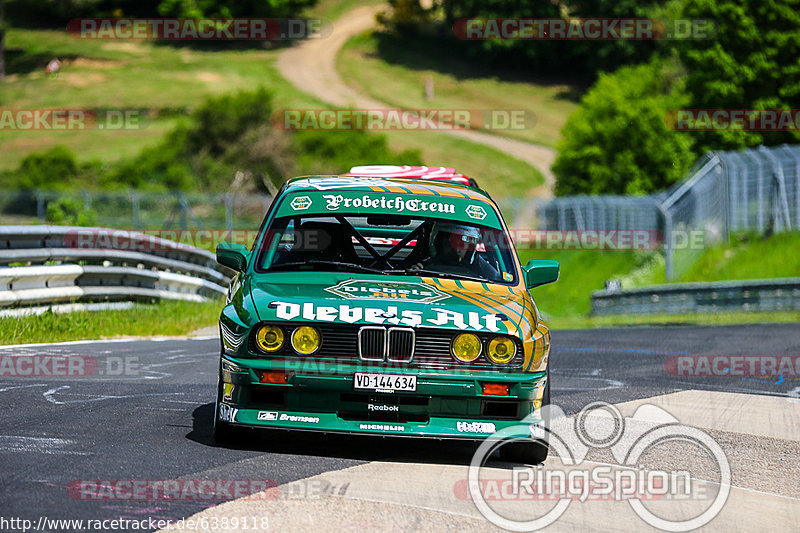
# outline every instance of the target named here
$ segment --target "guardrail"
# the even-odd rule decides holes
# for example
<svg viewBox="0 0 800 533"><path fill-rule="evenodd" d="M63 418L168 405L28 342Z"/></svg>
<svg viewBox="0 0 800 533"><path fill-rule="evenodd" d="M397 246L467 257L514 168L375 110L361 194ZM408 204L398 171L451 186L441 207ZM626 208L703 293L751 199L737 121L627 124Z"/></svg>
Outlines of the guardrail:
<svg viewBox="0 0 800 533"><path fill-rule="evenodd" d="M217 264L214 253L142 233L123 230L44 225L40 226L0 226L0 308L23 307L15 310L3 310L2 315L26 314L43 310L27 306L68 302L89 301L96 302L147 301L158 299L201 301L225 294L234 271Z"/></svg>
<svg viewBox="0 0 800 533"><path fill-rule="evenodd" d="M800 311L800 278L778 278L715 282L682 283L650 286L632 289L594 291L591 297L592 315L667 314L699 313L729 311Z"/></svg>

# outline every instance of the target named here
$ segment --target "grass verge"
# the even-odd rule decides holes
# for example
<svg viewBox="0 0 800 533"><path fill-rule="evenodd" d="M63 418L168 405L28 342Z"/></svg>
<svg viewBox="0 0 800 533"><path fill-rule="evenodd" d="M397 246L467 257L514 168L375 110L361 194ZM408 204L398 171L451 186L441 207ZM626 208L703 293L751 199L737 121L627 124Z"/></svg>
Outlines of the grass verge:
<svg viewBox="0 0 800 533"><path fill-rule="evenodd" d="M711 314L590 316L592 291L604 289L605 280L620 279L624 288L664 283L664 261L661 253L651 252L576 250L519 250L522 265L531 259L552 259L560 262L560 279L555 283L533 289L532 294L540 311L549 325L557 329L576 329L644 325L684 324L715 325L772 322L800 322L800 312L765 312L761 313L727 312ZM676 282L696 282L789 277L800 276L800 232L787 232L766 238L741 236L729 245L713 247L701 253L698 258Z"/></svg>
<svg viewBox="0 0 800 533"><path fill-rule="evenodd" d="M526 196L530 190L543 184L545 180L541 173L531 165L493 148L433 131L393 131L385 133L390 147L396 151L409 149L419 150L426 165L452 167L458 171L477 179L479 185L497 199L513 196Z"/></svg>
<svg viewBox="0 0 800 533"><path fill-rule="evenodd" d="M719 246L708 249L681 277L680 281L707 281L791 277L800 276L800 232L794 231L772 235L768 237L748 236L733 237L730 245Z"/></svg>
<svg viewBox="0 0 800 533"><path fill-rule="evenodd" d="M535 114L535 120L530 128L495 130L500 134L537 144L555 147L566 119L576 108L575 96L578 92L576 88L561 82L519 80L519 74L494 72L478 66L449 49L447 44L438 39L422 36L412 39L403 39L380 33L368 33L353 38L347 42L337 60L337 68L346 82L360 92L394 107L417 109L434 108L481 110L530 110ZM424 87L427 79L433 79L434 97L426 100Z"/></svg>
<svg viewBox="0 0 800 533"><path fill-rule="evenodd" d="M222 299L201 303L178 301L163 301L147 305L138 305L131 309L124 310L89 312L85 311L63 314L45 313L41 315L17 318L0 318L0 345L54 342L109 338L121 335L130 336L160 336L185 335L197 329L214 325L224 304Z"/></svg>
<svg viewBox="0 0 800 533"><path fill-rule="evenodd" d="M605 281L612 278L617 278L634 270L649 259L650 254L644 254L630 251L560 250L518 250L523 265L532 259L550 259L560 262L560 276L557 282L532 289L532 295L540 311L547 316L562 319L568 319L587 316L591 309L591 291L603 289Z"/></svg>
<svg viewBox="0 0 800 533"><path fill-rule="evenodd" d="M800 276L800 256L797 252L800 247L800 232L794 231L771 235L767 237L749 234L732 235L730 244L720 244L704 250L680 250L676 252L675 262L678 275L672 282L702 282L759 279L767 279ZM652 260L643 263L627 274L620 277L623 288L666 283L664 257L653 253Z"/></svg>
<svg viewBox="0 0 800 533"><path fill-rule="evenodd" d="M319 0L316 5L308 9L306 15L312 18L320 18L331 22L351 10L361 6L381 4L382 0Z"/></svg>

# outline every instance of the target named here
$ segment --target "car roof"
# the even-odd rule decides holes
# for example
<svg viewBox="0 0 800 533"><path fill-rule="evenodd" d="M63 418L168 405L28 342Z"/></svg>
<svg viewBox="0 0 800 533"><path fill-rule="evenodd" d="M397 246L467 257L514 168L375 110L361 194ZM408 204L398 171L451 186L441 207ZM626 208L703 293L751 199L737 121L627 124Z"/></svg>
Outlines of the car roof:
<svg viewBox="0 0 800 533"><path fill-rule="evenodd" d="M354 176L396 178L410 178L450 182L473 187L478 188L477 182L473 179L458 172L453 168L445 167L438 167L402 165L367 165L365 166L356 166L351 168L347 175Z"/></svg>
<svg viewBox="0 0 800 533"><path fill-rule="evenodd" d="M382 192L431 195L435 196L468 198L493 204L491 197L484 191L475 185L464 185L459 182L403 177L353 176L352 175L319 175L295 177L287 181L285 187L284 193L293 193L307 191L335 191Z"/></svg>

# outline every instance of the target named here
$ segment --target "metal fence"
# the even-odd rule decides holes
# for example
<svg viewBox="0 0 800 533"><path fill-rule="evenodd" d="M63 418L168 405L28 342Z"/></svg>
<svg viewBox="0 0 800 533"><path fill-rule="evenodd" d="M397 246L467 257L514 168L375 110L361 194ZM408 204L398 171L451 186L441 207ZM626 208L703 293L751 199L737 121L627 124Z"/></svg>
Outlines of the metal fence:
<svg viewBox="0 0 800 533"><path fill-rule="evenodd" d="M541 230L643 230L659 232L665 253L667 279L673 279L691 265L707 246L726 241L732 232L776 233L800 227L800 145L784 145L771 148L762 147L741 151L710 152L695 163L686 178L667 191L646 197L596 196L577 196L556 198L547 202L539 201L522 206L511 202L513 225L533 224Z"/></svg>
<svg viewBox="0 0 800 533"><path fill-rule="evenodd" d="M713 152L706 155L696 164L690 177L672 189L659 205L665 220L665 246L667 278L672 279L676 273L692 262L697 251L694 247L678 247L671 236L678 231L700 231L707 245L727 241L731 232L777 233L800 227L800 146L785 145L772 148L761 147L743 151Z"/></svg>
<svg viewBox="0 0 800 533"><path fill-rule="evenodd" d="M662 225L658 210L654 206L654 200L649 197L601 196L573 196L575 197L555 198L541 208L541 230L575 229L580 230L598 230L627 228L645 230L660 230Z"/></svg>
<svg viewBox="0 0 800 533"><path fill-rule="evenodd" d="M726 241L731 232L779 232L800 227L800 146L783 145L778 147L707 153L693 166L687 177L668 191L645 197L617 196L577 196L556 198L549 201L531 201L519 198L498 198L498 203L512 227L559 231L586 230L643 230L659 235L665 254L667 279L673 279L690 266L708 245ZM271 200L269 196L257 194L107 192L107 193L35 191L19 192L0 191L0 224L75 223L75 220L58 220L58 205L70 199L93 217L89 223L94 225L138 230L161 229L214 229L237 230L258 228Z"/></svg>
<svg viewBox="0 0 800 533"><path fill-rule="evenodd" d="M713 313L725 311L800 311L800 278L781 278L775 279L727 281L704 283L679 283L650 286L624 290L605 290L592 292L592 315L613 315L617 314L634 315L705 313Z"/></svg>
<svg viewBox="0 0 800 533"><path fill-rule="evenodd" d="M190 246L137 232L98 228L40 225L0 226L0 316L12 316L43 311L64 302L116 302L149 301L161 299L199 301L225 296L233 271L217 263L213 253Z"/></svg>
<svg viewBox="0 0 800 533"><path fill-rule="evenodd" d="M198 193L169 193L126 191L121 192L53 191L0 191L0 224L63 223L75 223L77 220L60 220L61 213L75 205L91 225L137 230L154 229L246 229L258 227L271 201L270 196L259 194Z"/></svg>

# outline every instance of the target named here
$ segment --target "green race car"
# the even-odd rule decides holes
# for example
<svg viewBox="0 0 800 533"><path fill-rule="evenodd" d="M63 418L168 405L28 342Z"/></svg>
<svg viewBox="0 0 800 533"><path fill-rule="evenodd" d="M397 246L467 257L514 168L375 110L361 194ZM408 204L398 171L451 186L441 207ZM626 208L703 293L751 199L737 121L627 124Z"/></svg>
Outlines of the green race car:
<svg viewBox="0 0 800 533"><path fill-rule="evenodd" d="M290 179L275 197L251 249L239 244L219 243L217 261L237 271L220 318L221 354L213 433L217 442L231 442L238 428L276 428L337 433L469 439L480 440L507 426L525 425L531 439L502 447L504 453L524 462L540 462L548 454L541 406L549 404L549 330L541 320L528 289L558 280L558 262L540 260L520 265L507 228L493 200L470 179L451 173L431 177L406 171L397 177L375 176L383 167L376 167L369 176L319 176Z"/></svg>

